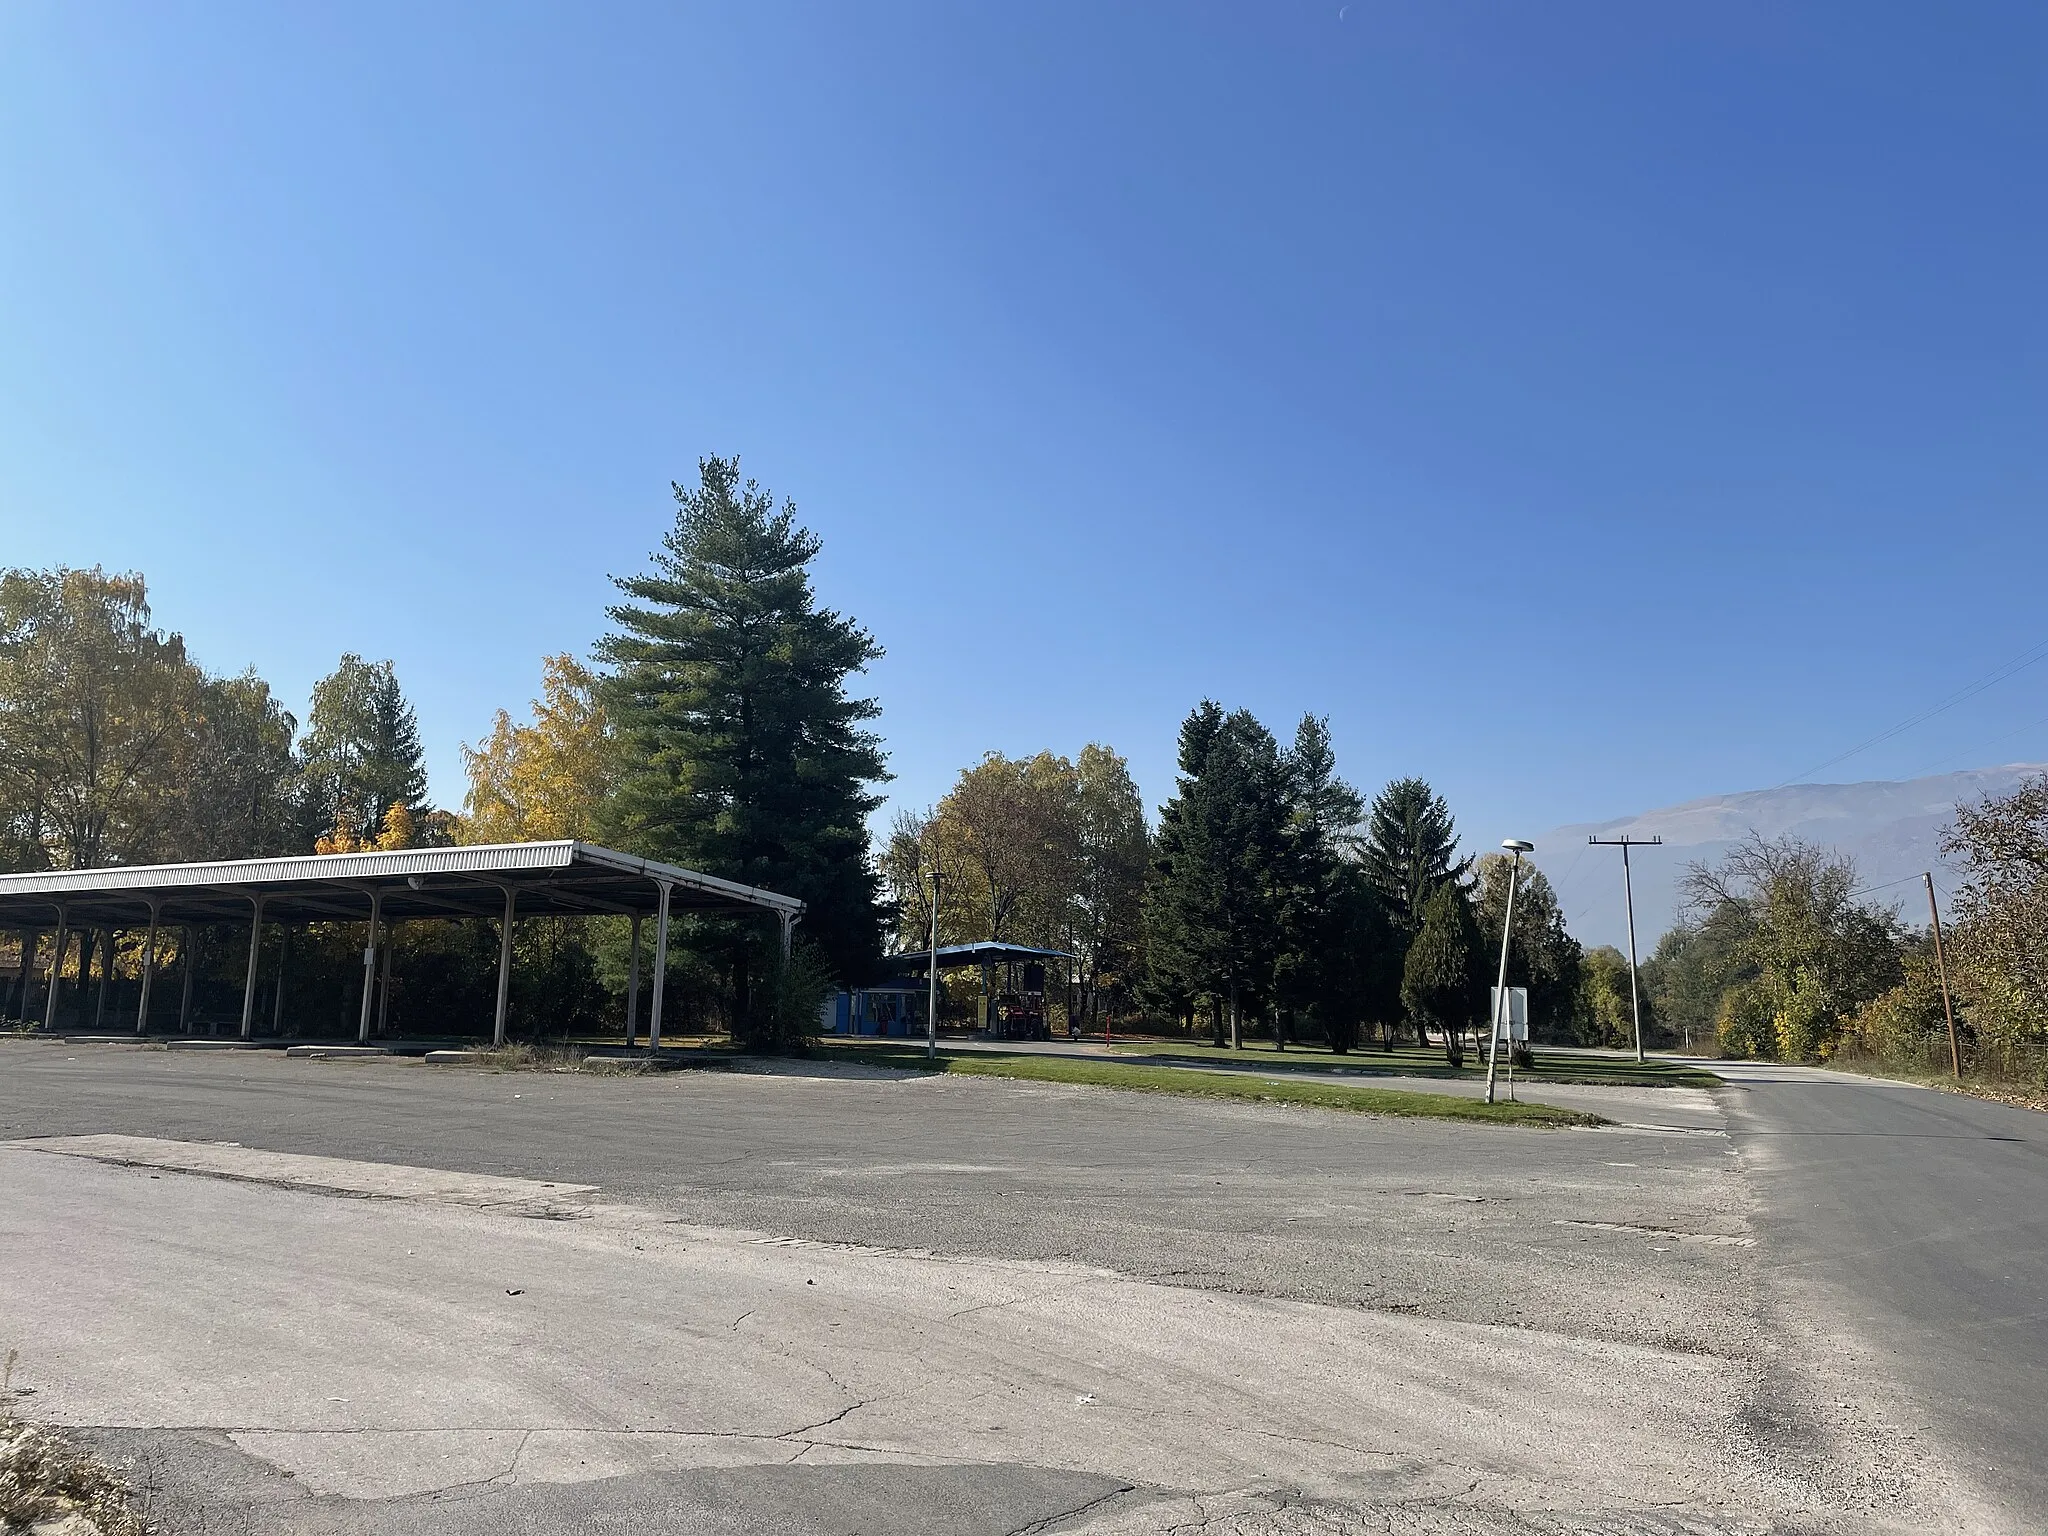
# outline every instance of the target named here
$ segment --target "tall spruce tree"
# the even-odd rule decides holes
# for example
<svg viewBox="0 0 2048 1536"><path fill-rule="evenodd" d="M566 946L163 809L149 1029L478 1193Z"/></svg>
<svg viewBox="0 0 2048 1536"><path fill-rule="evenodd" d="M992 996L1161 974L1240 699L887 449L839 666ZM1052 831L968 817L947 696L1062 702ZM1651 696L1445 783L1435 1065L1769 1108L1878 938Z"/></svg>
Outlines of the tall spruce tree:
<svg viewBox="0 0 2048 1536"><path fill-rule="evenodd" d="M1457 839L1454 822L1446 801L1419 777L1393 780L1375 797L1370 810L1361 858L1368 880L1381 899L1392 922L1410 938L1421 928L1423 907L1437 886L1448 880L1463 881L1471 861L1455 859Z"/></svg>
<svg viewBox="0 0 2048 1536"><path fill-rule="evenodd" d="M1368 922L1382 932L1382 949L1376 963L1367 964L1362 973L1369 1013L1390 1030L1408 1013L1403 996L1404 956L1421 930L1424 906L1437 887L1446 883L1463 884L1471 861L1456 859L1456 828L1447 804L1423 779L1412 777L1390 781L1373 800L1359 852L1361 874L1378 914Z"/></svg>
<svg viewBox="0 0 2048 1536"><path fill-rule="evenodd" d="M1287 803L1280 913L1282 940L1274 977L1280 1043L1301 1015L1313 1019L1331 1049L1344 1053L1356 1040L1361 1002L1361 946L1372 942L1370 934L1359 930L1361 883L1347 856L1355 845L1364 808L1360 794L1338 776L1327 720L1308 714L1298 724L1293 743L1283 761Z"/></svg>
<svg viewBox="0 0 2048 1536"><path fill-rule="evenodd" d="M1163 810L1153 888L1151 933L1158 950L1155 963L1191 993L1205 993L1217 1001L1219 1026L1227 1011L1232 1045L1240 1044L1242 1014L1270 997L1283 941L1281 918L1289 803L1286 771L1275 738L1246 710L1225 713L1214 701L1203 701L1182 725L1177 793Z"/></svg>
<svg viewBox="0 0 2048 1536"><path fill-rule="evenodd" d="M1199 997L1213 996L1214 978L1205 972L1198 931L1207 927L1185 825L1191 821L1191 804L1201 794L1201 769L1224 714L1219 703L1204 699L1181 725L1178 739L1176 792L1162 807L1151 850L1151 869L1143 903L1148 997L1174 1011L1192 1010ZM1214 1015L1217 1039L1221 1044L1221 1010Z"/></svg>
<svg viewBox="0 0 2048 1536"><path fill-rule="evenodd" d="M863 979L879 953L881 918L865 820L880 800L868 787L887 778L879 739L863 725L880 713L873 699L849 697L847 681L883 652L858 623L817 605L808 570L821 541L796 523L796 507L741 476L738 458L700 459L698 484L673 486L677 516L646 574L615 580L630 600L609 610L618 628L601 642L598 655L612 668L603 696L620 738L620 780L605 818L609 836L634 851L804 899L803 933L842 981ZM733 968L735 1024L746 1026L758 935L727 933L719 945Z"/></svg>

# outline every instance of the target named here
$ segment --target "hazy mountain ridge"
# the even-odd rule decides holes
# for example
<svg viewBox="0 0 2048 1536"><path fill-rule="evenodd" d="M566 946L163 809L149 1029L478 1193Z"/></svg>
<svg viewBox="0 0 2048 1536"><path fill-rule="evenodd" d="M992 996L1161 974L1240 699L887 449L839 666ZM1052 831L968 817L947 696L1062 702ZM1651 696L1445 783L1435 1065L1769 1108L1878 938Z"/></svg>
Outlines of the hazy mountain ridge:
<svg viewBox="0 0 2048 1536"><path fill-rule="evenodd" d="M1571 931L1585 944L1626 945L1620 850L1588 847L1587 837L1662 836L1665 845L1632 853L1639 952L1646 956L1677 915L1676 885L1686 864L1715 858L1752 831L1771 837L1793 836L1840 850L1854 857L1865 889L1902 881L1931 869L1945 901L1959 879L1941 856L1939 843L1957 805L2008 792L2024 778L2048 770L2048 764L2019 763L1899 781L1796 785L1703 798L1602 823L1563 826L1538 839L1535 859L1556 888ZM1870 892L1879 903L1903 902L1907 917L1924 919L1924 893L1905 883Z"/></svg>

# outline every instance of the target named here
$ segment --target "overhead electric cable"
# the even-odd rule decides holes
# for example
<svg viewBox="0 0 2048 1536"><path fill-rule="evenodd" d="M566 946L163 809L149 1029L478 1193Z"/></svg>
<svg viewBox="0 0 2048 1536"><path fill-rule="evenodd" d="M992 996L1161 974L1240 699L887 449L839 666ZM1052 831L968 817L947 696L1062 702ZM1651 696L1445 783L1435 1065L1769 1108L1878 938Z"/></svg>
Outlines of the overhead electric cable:
<svg viewBox="0 0 2048 1536"><path fill-rule="evenodd" d="M1892 881L1866 887L1850 892L1847 899L1851 899L1887 889L1910 882L1920 882L1924 875L1917 873Z"/></svg>
<svg viewBox="0 0 2048 1536"><path fill-rule="evenodd" d="M1811 768L1773 786L1773 790L1786 787L1859 754L1871 747L1893 738L1987 689L2048 656L2048 642L2043 642L1928 709Z"/></svg>
<svg viewBox="0 0 2048 1536"><path fill-rule="evenodd" d="M1949 754L1911 773L1906 777L1915 778L1928 774L1934 769L1958 762L1966 762L1997 746L2048 724L2048 715L2006 733L1962 754Z"/></svg>

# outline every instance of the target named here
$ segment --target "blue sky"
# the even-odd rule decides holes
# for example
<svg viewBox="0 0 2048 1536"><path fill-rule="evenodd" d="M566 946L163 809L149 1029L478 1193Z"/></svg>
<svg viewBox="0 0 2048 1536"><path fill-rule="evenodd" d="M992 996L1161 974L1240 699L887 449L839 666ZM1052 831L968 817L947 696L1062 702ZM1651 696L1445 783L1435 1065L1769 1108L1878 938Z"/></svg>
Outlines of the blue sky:
<svg viewBox="0 0 2048 1536"><path fill-rule="evenodd" d="M216 671L257 666L295 707L343 649L394 659L419 712L439 797L460 799L458 744L536 692L541 653L591 644L616 574L639 569L701 452L734 452L826 539L819 586L889 649L872 675L901 802L926 804L978 754L1107 742L1128 753L1152 804L1169 793L1175 727L1203 694L1250 707L1282 731L1305 709L1330 715L1345 772L1367 789L1404 772L1435 781L1475 842L1791 779L2042 643L2043 493L2048 13L2031 6L1358 3L496 7L15 4L0 8L0 562L100 564L146 572L158 613ZM2048 662L1827 771L1869 779L2048 755Z"/></svg>

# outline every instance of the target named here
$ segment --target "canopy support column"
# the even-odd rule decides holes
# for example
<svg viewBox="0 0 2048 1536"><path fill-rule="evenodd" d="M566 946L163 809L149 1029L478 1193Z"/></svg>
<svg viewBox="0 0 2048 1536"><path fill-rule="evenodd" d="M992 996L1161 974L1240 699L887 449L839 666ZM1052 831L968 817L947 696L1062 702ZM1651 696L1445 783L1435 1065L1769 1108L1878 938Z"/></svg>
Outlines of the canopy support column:
<svg viewBox="0 0 2048 1536"><path fill-rule="evenodd" d="M39 946L39 930L25 929L19 933L20 947L17 975L10 986L6 1016L19 1018L22 1023L27 1023L27 1001L29 980L34 950Z"/></svg>
<svg viewBox="0 0 2048 1536"><path fill-rule="evenodd" d="M652 983L649 1043L650 1053L658 1050L661 1037L669 929L671 886L669 882L657 879L659 893L653 978Z"/></svg>
<svg viewBox="0 0 2048 1536"><path fill-rule="evenodd" d="M496 999L493 1042L495 1047L502 1048L507 1040L509 993L517 887L504 885L505 907L502 921L501 944Z"/></svg>
<svg viewBox="0 0 2048 1536"><path fill-rule="evenodd" d="M105 1029L105 1014L118 935L118 930L107 928L97 931L105 939L100 954L100 975L93 1026L96 1032Z"/></svg>
<svg viewBox="0 0 2048 1536"><path fill-rule="evenodd" d="M289 945L292 929L287 921L281 925L281 937L279 966L275 984L275 991L273 1007L273 1035L282 1038L282 1021L289 953Z"/></svg>
<svg viewBox="0 0 2048 1536"><path fill-rule="evenodd" d="M251 897L253 911L251 937L245 983L245 989L240 1028L240 1037L245 1040L253 1038L254 1011L259 968L265 898L259 895Z"/></svg>
<svg viewBox="0 0 2048 1536"><path fill-rule="evenodd" d="M14 1008L14 1016L24 1024L29 1023L29 973L35 969L35 953L43 944L43 930L28 928L20 938L20 965L14 974L14 995L8 999Z"/></svg>
<svg viewBox="0 0 2048 1536"><path fill-rule="evenodd" d="M640 955L642 916L636 913L631 918L629 981L627 997L625 1045L629 1050L635 1045L637 1036L638 1002L640 983Z"/></svg>
<svg viewBox="0 0 2048 1536"><path fill-rule="evenodd" d="M136 1024L136 1034L146 1034L152 986L160 904L153 901L149 904L150 916L142 959L141 985Z"/></svg>
<svg viewBox="0 0 2048 1536"><path fill-rule="evenodd" d="M181 976L181 993L178 1032L181 1037L188 1033L193 999L196 958L196 929L190 923L183 925L179 956Z"/></svg>
<svg viewBox="0 0 2048 1536"><path fill-rule="evenodd" d="M44 1027L46 1031L54 1031L60 986L64 951L67 940L67 924L68 914L63 906L59 905L58 910L59 915L55 934L46 1000Z"/></svg>
<svg viewBox="0 0 2048 1536"><path fill-rule="evenodd" d="M359 1043L368 1040L373 997L375 993L377 950L380 936L382 890L374 888L370 891L371 909L364 953L364 981L359 1020Z"/></svg>
<svg viewBox="0 0 2048 1536"><path fill-rule="evenodd" d="M797 913L782 910L778 914L780 921L780 950L782 962L786 968L791 958L793 928L797 919Z"/></svg>

